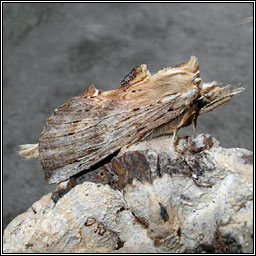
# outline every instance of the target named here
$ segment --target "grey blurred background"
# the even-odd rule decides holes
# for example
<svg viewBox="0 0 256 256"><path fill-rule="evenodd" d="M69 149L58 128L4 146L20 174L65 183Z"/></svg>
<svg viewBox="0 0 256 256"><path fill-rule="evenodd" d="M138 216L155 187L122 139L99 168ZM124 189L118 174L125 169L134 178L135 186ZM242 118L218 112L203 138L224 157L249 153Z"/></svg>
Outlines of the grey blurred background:
<svg viewBox="0 0 256 256"><path fill-rule="evenodd" d="M240 147L253 150L253 21L253 4L245 3L95 3L3 3L3 228L15 217L29 208L33 202L37 201L45 194L53 190L56 186L45 183L42 169L37 161L26 161L17 155L18 144L36 143L47 119L57 107L71 97L76 96L93 84L100 89L107 90L119 87L122 79L135 65L146 63L152 74L162 68L182 63L193 55L198 56L202 79L207 82L214 80L226 84L245 87L246 91L234 97L231 102L208 114L199 118L198 129L200 133L209 133L220 141L223 147ZM185 133L192 134L192 129L188 128Z"/></svg>

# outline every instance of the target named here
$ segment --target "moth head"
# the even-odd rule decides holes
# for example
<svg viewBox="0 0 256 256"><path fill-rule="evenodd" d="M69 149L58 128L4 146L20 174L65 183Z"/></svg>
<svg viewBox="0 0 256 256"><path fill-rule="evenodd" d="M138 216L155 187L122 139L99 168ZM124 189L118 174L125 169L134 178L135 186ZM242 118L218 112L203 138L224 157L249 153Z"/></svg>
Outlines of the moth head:
<svg viewBox="0 0 256 256"><path fill-rule="evenodd" d="M200 93L201 97L197 100L200 110L199 114L204 114L229 101L230 101L232 96L239 93L243 91L244 89L243 87L237 88L235 88L230 85L225 86L221 88L222 87L218 87L218 85L216 81L214 81L210 83L203 83L200 88Z"/></svg>

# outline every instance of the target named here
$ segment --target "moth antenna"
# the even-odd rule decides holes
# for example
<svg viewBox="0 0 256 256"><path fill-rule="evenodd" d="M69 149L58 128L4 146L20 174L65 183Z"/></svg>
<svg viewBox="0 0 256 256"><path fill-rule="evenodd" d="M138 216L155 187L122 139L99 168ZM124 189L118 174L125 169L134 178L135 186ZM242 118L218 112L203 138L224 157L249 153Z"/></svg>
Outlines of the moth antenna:
<svg viewBox="0 0 256 256"><path fill-rule="evenodd" d="M20 149L21 148L19 152L17 153L23 157L28 160L33 159L38 159L39 157L39 155L38 144L22 144L24 145L20 145Z"/></svg>

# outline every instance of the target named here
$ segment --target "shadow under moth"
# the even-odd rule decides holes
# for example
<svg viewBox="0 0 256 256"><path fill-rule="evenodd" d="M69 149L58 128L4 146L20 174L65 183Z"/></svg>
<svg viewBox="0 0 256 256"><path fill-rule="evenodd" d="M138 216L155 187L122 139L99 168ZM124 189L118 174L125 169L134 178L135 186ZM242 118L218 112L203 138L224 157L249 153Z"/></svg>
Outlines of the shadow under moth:
<svg viewBox="0 0 256 256"><path fill-rule="evenodd" d="M122 80L120 89L105 91L100 91L92 85L84 92L78 96L70 99L65 103L57 108L47 122L40 136L38 144L29 144L21 145L20 155L27 159L38 158L45 172L45 178L48 183L57 183L66 180L80 172L88 169L125 146L130 145L146 138L151 138L164 134L173 134L172 141L174 145L177 132L180 128L193 124L194 131L196 132L196 122L198 116L206 113L231 100L232 96L240 92L245 88L234 88L227 86L220 88L215 81L210 83L203 83L200 77L198 61L193 55L188 62L162 70L153 75L148 71L145 64L134 67L130 73Z"/></svg>

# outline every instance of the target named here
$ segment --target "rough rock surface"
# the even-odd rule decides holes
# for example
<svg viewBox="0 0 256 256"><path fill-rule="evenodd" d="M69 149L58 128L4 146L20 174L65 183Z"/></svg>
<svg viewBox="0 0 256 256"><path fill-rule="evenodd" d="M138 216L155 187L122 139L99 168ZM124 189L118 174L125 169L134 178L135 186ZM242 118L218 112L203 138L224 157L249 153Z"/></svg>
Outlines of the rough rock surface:
<svg viewBox="0 0 256 256"><path fill-rule="evenodd" d="M142 142L121 150L118 155L102 166L98 165L93 169L58 185L57 190L43 197L24 213L16 217L6 228L4 234L4 253L38 253L61 252L72 253L95 252L99 253L114 252L138 252L142 253L151 252L196 253L205 252L248 253L253 252L253 172L252 165L253 159L252 152L240 148L227 149L220 147L218 142L209 136L201 134L196 137L187 137L180 139L176 152L171 145L169 136Z"/></svg>

